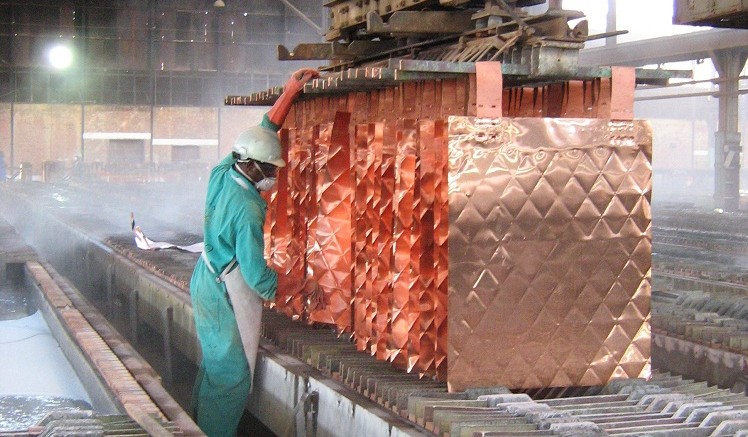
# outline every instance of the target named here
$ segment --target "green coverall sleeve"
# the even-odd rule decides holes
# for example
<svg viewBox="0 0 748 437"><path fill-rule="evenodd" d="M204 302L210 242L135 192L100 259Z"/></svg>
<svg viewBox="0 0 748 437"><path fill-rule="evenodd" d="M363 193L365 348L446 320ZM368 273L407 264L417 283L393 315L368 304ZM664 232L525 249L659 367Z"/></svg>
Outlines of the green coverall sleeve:
<svg viewBox="0 0 748 437"><path fill-rule="evenodd" d="M260 126L270 129L276 132L280 131L280 126L277 125L271 121L270 121L269 117L267 113L265 113L262 120L260 124Z"/></svg>
<svg viewBox="0 0 748 437"><path fill-rule="evenodd" d="M264 233L263 229L264 215L257 207L248 208L247 217L242 218L237 226L236 241L236 253L241 272L248 286L254 290L265 300L274 299L277 287L277 273L269 268L264 258Z"/></svg>

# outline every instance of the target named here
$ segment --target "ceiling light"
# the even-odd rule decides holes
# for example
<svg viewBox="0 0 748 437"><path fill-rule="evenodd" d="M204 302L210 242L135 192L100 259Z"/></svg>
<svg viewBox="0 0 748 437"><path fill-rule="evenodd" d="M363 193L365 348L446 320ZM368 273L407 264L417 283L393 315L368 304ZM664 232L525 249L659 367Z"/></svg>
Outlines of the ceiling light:
<svg viewBox="0 0 748 437"><path fill-rule="evenodd" d="M225 7L225 4L223 0L216 0L213 5L213 6L217 8L221 8Z"/></svg>
<svg viewBox="0 0 748 437"><path fill-rule="evenodd" d="M54 47L50 50L48 54L50 63L54 68L62 70L67 68L71 65L72 61L72 53L69 47L63 45L59 45Z"/></svg>

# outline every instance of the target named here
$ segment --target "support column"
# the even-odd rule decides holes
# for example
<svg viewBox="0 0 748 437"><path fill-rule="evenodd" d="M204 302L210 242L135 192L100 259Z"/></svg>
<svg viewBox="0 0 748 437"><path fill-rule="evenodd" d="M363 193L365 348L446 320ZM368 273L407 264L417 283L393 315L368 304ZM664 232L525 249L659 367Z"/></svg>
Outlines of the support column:
<svg viewBox="0 0 748 437"><path fill-rule="evenodd" d="M606 20L606 32L615 32L617 25L617 19L616 0L608 0L608 10ZM617 36L612 36L605 39L606 46L613 46L617 44Z"/></svg>
<svg viewBox="0 0 748 437"><path fill-rule="evenodd" d="M719 86L719 102L718 129L715 135L715 189L714 193L715 207L728 211L737 211L739 207L741 137L738 131L739 111L739 76L748 55L748 50L741 48L732 49L713 52L711 57L721 80Z"/></svg>

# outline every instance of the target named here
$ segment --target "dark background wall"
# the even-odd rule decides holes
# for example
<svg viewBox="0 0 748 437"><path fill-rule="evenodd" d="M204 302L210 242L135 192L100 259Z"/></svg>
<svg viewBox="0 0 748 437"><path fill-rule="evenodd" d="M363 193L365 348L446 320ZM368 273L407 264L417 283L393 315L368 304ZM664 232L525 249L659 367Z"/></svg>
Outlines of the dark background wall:
<svg viewBox="0 0 748 437"><path fill-rule="evenodd" d="M320 42L321 37L318 31L278 0L227 0L225 8L215 8L212 0L128 0L106 1L82 0L28 1L0 1L0 101L24 103L67 103L82 102L98 104L215 106L221 104L225 95L241 95L280 85L288 73L301 66L298 62L280 62L276 60L276 45L283 44L292 47L301 42ZM52 71L47 60L47 51L57 43L65 43L74 49L74 64L64 71ZM321 1L292 1L298 10L326 30L327 13Z"/></svg>
<svg viewBox="0 0 748 437"><path fill-rule="evenodd" d="M214 0L57 0L0 1L0 147L10 174L18 174L22 167L31 168L34 178L45 178L43 169L51 164L70 167L80 160L93 168L119 166L129 175L137 164L146 175L172 162L209 166L228 152L237 134L258 121L266 108L224 107L226 95L244 95L282 85L291 72L303 66L318 66L322 63L278 62L277 45L282 44L291 49L301 42L321 42L329 20L322 0L288 0L299 12L294 11L279 0L225 0L225 8L214 8ZM72 66L63 70L53 69L48 58L49 49L62 43L73 50ZM112 156L138 157L132 163ZM127 154L113 152L127 147Z"/></svg>

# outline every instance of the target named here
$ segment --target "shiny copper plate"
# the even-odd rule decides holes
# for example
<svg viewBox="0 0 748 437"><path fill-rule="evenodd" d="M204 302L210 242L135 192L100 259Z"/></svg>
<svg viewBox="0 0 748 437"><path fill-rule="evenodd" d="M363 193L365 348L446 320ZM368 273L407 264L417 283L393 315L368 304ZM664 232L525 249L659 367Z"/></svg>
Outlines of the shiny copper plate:
<svg viewBox="0 0 748 437"><path fill-rule="evenodd" d="M353 282L352 231L352 204L354 191L352 172L349 129L350 113L337 111L334 123L323 125L316 143L315 161L316 183L315 196L317 212L317 217L314 229L310 231L311 243L308 247L308 257L313 275L324 294L324 305L311 311L310 317L312 321L335 324L342 330L350 330L352 326L352 291Z"/></svg>
<svg viewBox="0 0 748 437"><path fill-rule="evenodd" d="M651 246L651 129L645 121L621 122L592 119L485 119L449 117L449 295L448 384L453 391L470 387L503 385L512 388L528 388L603 384L615 377L647 377L650 372L650 337L649 333Z"/></svg>
<svg viewBox="0 0 748 437"><path fill-rule="evenodd" d="M279 174L278 192L271 196L266 229L269 260L282 276L275 307L293 318L334 325L339 332L350 332L358 349L411 371L449 381L452 390L489 385L505 385L514 388L601 384L616 376L646 376L649 371L649 305L651 135L646 124L571 117L628 117L630 72L623 70L608 78L500 90L473 77L406 83L398 87L307 99L296 103L280 136L289 166ZM449 132L446 117L499 109L510 117L563 117L559 119L524 118L490 119L451 118ZM315 296L289 289L285 278L315 278L321 287ZM486 99L477 88L503 94Z"/></svg>

